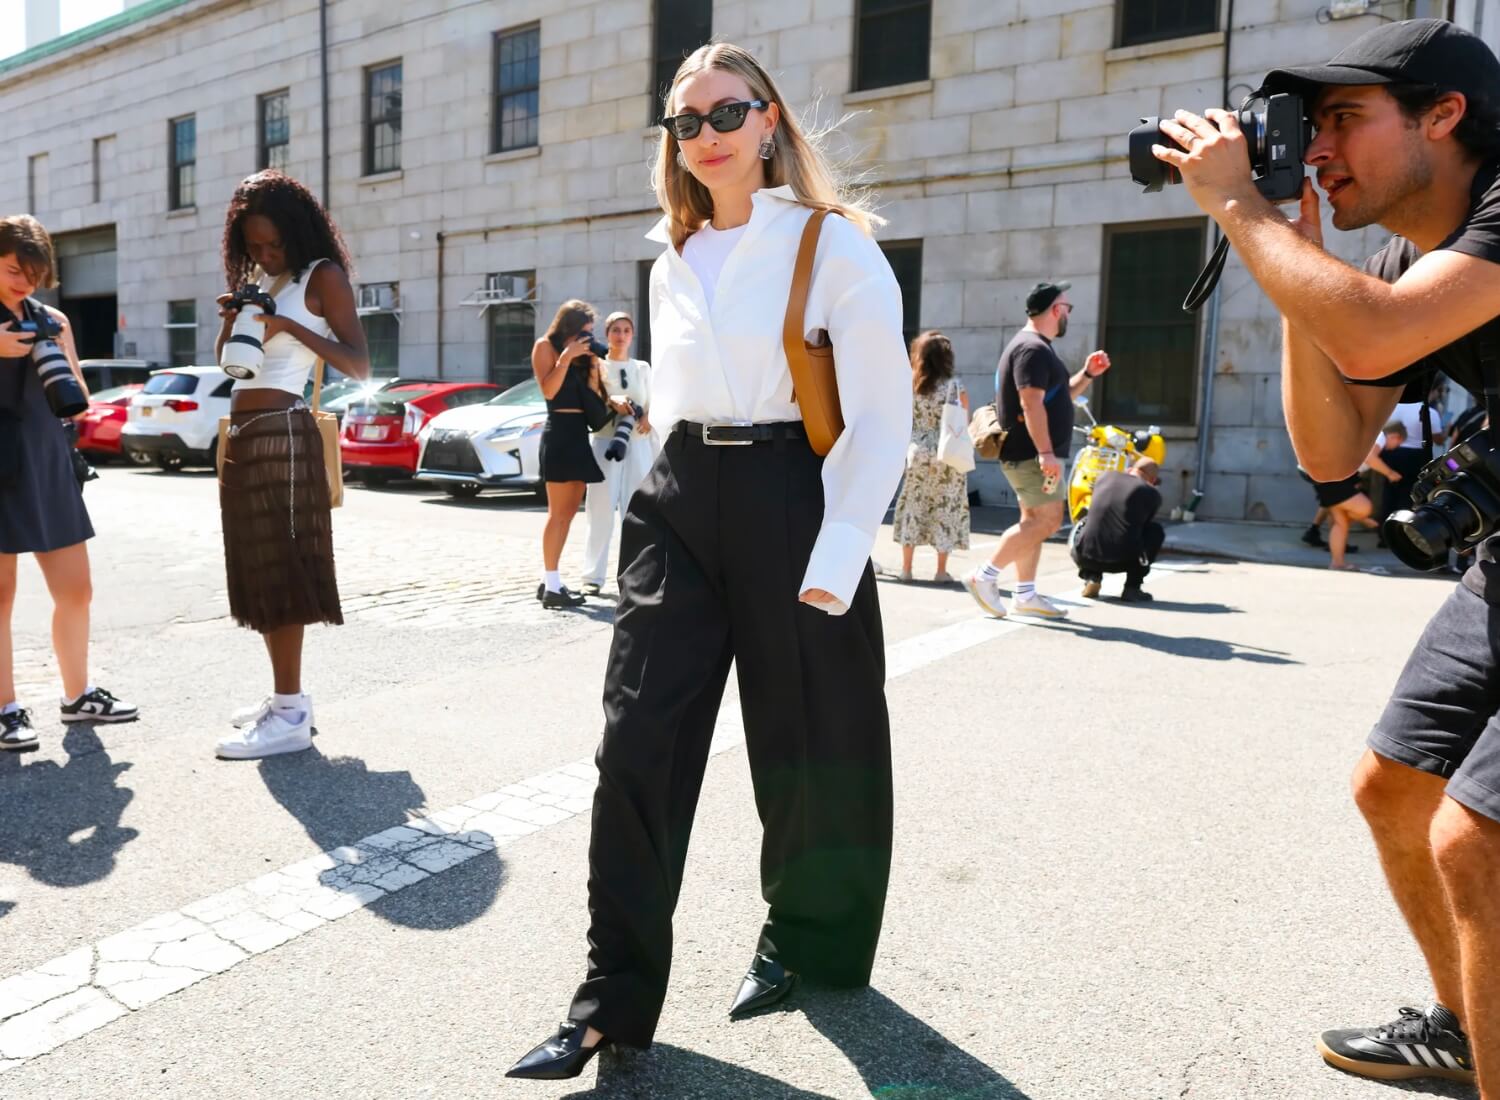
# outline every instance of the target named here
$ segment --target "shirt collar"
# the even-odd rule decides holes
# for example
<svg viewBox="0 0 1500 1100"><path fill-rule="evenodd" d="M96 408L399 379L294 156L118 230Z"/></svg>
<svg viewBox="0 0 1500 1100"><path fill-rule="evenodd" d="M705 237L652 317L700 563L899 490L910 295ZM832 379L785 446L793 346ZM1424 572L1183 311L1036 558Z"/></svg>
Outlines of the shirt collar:
<svg viewBox="0 0 1500 1100"><path fill-rule="evenodd" d="M791 185L784 185L774 188L762 188L752 194L752 204L765 199L777 200L797 204L798 200ZM663 244L671 244L668 218L663 216L646 235L646 239Z"/></svg>

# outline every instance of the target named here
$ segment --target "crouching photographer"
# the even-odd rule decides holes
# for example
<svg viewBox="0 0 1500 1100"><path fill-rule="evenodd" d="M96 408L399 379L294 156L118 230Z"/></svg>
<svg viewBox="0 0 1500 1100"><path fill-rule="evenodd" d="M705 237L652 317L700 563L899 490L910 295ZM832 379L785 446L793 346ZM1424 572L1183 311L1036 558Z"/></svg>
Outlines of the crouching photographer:
<svg viewBox="0 0 1500 1100"><path fill-rule="evenodd" d="M60 418L79 416L87 409L87 397L66 317L32 298L37 288L54 286L55 261L50 237L39 222L28 216L0 218L0 751L35 750L39 741L29 715L16 698L11 627L20 553L34 553L54 603L52 638L64 689L58 717L64 722L132 720L138 710L88 681L88 654L92 585L86 541L94 535L71 458L71 445Z"/></svg>
<svg viewBox="0 0 1500 1100"><path fill-rule="evenodd" d="M1288 427L1300 462L1317 481L1332 481L1353 474L1407 386L1438 369L1493 406L1500 400L1500 62L1478 38L1445 21L1416 20L1384 24L1359 38L1324 66L1272 71L1263 90L1300 99L1308 129L1246 135L1239 113L1212 110L1162 121L1153 156L1178 172L1198 205L1216 222L1283 317L1283 396ZM1354 796L1373 833L1389 886L1425 956L1437 994L1434 1003L1378 1027L1325 1032L1318 1047L1330 1065L1373 1078L1442 1077L1477 1082L1486 1100L1500 1100L1500 694L1500 572L1493 535L1500 520L1500 456L1483 432L1426 469L1413 491L1413 509L1391 517L1386 538L1407 562L1437 567L1451 548L1477 548L1476 562L1425 630L1353 775ZM1260 185L1284 141L1300 139L1340 231L1378 224L1397 235L1358 270L1323 251L1319 197L1311 181L1301 179L1297 220L1284 218ZM1366 944L1339 947L1340 954L1358 958ZM1250 149L1257 148L1261 172L1252 179Z"/></svg>

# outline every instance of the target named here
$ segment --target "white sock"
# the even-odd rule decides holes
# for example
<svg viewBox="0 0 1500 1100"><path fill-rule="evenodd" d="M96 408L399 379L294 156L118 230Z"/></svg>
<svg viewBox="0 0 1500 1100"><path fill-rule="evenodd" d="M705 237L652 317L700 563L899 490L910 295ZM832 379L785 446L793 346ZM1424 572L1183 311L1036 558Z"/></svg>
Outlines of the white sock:
<svg viewBox="0 0 1500 1100"><path fill-rule="evenodd" d="M272 710L287 721L298 722L305 709L305 696L299 693L289 694L272 693Z"/></svg>
<svg viewBox="0 0 1500 1100"><path fill-rule="evenodd" d="M980 569L980 575L982 579L989 581L997 582L1000 576L1000 570L991 563L987 563Z"/></svg>
<svg viewBox="0 0 1500 1100"><path fill-rule="evenodd" d="M1035 582L1029 582L1017 581L1015 588L1015 598L1022 601L1026 601L1032 599L1035 595Z"/></svg>
<svg viewBox="0 0 1500 1100"><path fill-rule="evenodd" d="M560 575L560 571L544 571L544 582L547 592L552 593L557 593L561 591L562 585Z"/></svg>
<svg viewBox="0 0 1500 1100"><path fill-rule="evenodd" d="M78 696L71 698L64 697L63 701L65 705L73 705L85 695L89 694L95 690L95 685L91 684L87 684L83 693Z"/></svg>

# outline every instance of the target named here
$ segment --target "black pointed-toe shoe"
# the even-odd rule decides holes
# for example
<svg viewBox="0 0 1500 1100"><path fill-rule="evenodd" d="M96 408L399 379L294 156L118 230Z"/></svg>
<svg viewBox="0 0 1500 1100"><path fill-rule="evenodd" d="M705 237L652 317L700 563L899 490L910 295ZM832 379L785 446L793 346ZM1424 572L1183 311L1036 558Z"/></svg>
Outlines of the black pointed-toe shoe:
<svg viewBox="0 0 1500 1100"><path fill-rule="evenodd" d="M731 1017L741 1016L767 1009L785 999L797 985L798 977L775 960L763 954L757 953L740 987L730 1011Z"/></svg>
<svg viewBox="0 0 1500 1100"><path fill-rule="evenodd" d="M580 1075L594 1056L612 1042L605 1036L592 1049L581 1046L588 1029L585 1024L567 1021L560 1025L557 1033L530 1051L506 1073L506 1077L541 1080L556 1080L576 1078Z"/></svg>

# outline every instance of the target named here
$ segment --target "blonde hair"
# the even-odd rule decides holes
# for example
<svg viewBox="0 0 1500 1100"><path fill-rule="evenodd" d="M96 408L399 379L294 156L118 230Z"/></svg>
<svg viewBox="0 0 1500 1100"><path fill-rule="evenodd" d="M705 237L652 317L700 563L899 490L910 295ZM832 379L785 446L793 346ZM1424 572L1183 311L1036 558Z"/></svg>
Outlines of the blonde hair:
<svg viewBox="0 0 1500 1100"><path fill-rule="evenodd" d="M663 102L664 112L669 111L678 87L685 79L703 71L716 70L738 75L746 82L752 98L776 104L781 118L773 133L774 155L764 164L766 187L789 185L800 204L841 214L868 235L885 222L873 213L868 195L856 191L833 170L822 148L827 131L804 131L773 79L750 52L741 47L723 42L701 46L680 65ZM712 217L713 205L710 191L678 162L679 143L664 127L653 171L654 191L667 218L672 245L679 247Z"/></svg>

